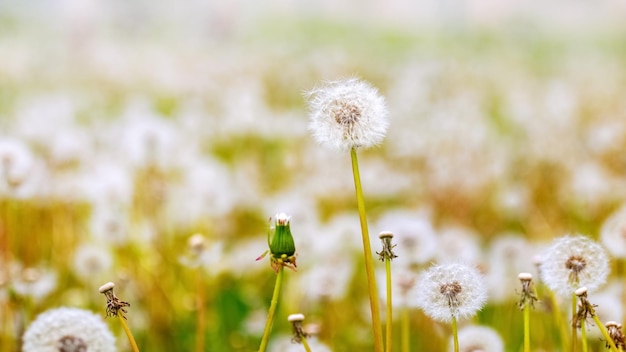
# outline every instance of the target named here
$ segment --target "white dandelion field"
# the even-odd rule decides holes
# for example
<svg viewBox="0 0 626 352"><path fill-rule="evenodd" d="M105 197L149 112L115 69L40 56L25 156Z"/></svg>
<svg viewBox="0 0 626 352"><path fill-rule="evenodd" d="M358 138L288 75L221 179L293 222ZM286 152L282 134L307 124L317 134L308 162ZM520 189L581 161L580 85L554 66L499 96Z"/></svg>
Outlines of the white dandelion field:
<svg viewBox="0 0 626 352"><path fill-rule="evenodd" d="M525 351L623 351L626 295L626 47L625 6L617 1L551 3L446 1L296 2L130 2L9 0L0 3L0 351Z"/></svg>

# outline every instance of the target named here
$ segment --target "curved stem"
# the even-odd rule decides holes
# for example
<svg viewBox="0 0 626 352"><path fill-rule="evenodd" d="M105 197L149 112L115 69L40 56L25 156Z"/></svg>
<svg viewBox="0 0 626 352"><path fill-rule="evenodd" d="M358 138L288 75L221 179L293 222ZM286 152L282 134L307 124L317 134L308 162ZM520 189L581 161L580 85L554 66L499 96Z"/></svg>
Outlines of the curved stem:
<svg viewBox="0 0 626 352"><path fill-rule="evenodd" d="M530 304L527 303L529 302L525 302L524 305L523 313L524 321L524 352L530 352Z"/></svg>
<svg viewBox="0 0 626 352"><path fill-rule="evenodd" d="M391 261L388 257L385 261L386 273L386 297L387 295L386 304L386 352L392 352L392 328L393 324L392 315L392 290L391 267Z"/></svg>
<svg viewBox="0 0 626 352"><path fill-rule="evenodd" d="M453 316L452 319L452 329L454 345L454 352L459 352L458 330L457 327L457 321L455 316Z"/></svg>
<svg viewBox="0 0 626 352"><path fill-rule="evenodd" d="M608 333L608 332L605 327L602 323L597 316L597 315L593 314L592 317L594 321L600 330L603 336L609 345L611 351L617 352L619 351L615 344L613 340Z"/></svg>
<svg viewBox="0 0 626 352"><path fill-rule="evenodd" d="M119 313L118 317L127 336L133 352L139 352L139 350L135 340L130 329L129 328L124 317L120 314Z"/></svg>
<svg viewBox="0 0 626 352"><path fill-rule="evenodd" d="M259 348L259 352L264 352L266 351L270 333L272 328L274 317L278 302L281 289L283 276L284 272L284 267L281 265L278 270L273 294L268 314L260 347Z"/></svg>
<svg viewBox="0 0 626 352"><path fill-rule="evenodd" d="M351 152L352 167L358 208L362 235L362 239L364 252L365 266L368 281L368 285L372 322L372 327L374 338L374 350L377 352L383 352L383 341L378 294L373 267L372 253L369 235L362 189L358 164L356 149L352 147Z"/></svg>

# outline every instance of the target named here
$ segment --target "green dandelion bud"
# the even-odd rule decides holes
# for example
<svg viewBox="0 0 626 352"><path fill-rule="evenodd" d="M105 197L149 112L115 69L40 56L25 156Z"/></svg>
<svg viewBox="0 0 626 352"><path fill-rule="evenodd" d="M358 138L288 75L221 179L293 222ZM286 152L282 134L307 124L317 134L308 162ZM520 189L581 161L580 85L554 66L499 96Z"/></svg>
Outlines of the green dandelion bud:
<svg viewBox="0 0 626 352"><path fill-rule="evenodd" d="M273 236L270 241L271 229L268 235L268 243L272 257L278 259L282 259L283 261L295 254L295 244L291 233L289 221L291 219L284 213L277 214L276 223Z"/></svg>

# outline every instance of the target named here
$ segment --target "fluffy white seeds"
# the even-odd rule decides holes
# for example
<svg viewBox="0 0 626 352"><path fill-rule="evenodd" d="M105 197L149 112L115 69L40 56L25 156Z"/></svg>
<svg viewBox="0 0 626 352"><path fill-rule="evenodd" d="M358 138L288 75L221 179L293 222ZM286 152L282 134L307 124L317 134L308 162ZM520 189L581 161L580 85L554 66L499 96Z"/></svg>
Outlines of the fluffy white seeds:
<svg viewBox="0 0 626 352"><path fill-rule="evenodd" d="M376 89L366 82L356 79L327 82L324 86L312 90L307 95L310 111L310 128L315 139L321 144L339 150L348 150L352 148L369 147L379 144L385 136L388 125L388 112L384 98L380 95Z"/></svg>
<svg viewBox="0 0 626 352"><path fill-rule="evenodd" d="M602 242L613 257L618 258L626 258L626 205L624 205L607 218L603 224L601 230L601 240Z"/></svg>
<svg viewBox="0 0 626 352"><path fill-rule="evenodd" d="M60 352L79 351L102 352L112 352L116 351L114 338L106 325L99 316L85 310L74 308L60 308L47 311L39 315L36 319L28 328L23 337L23 352Z"/></svg>
<svg viewBox="0 0 626 352"><path fill-rule="evenodd" d="M448 323L454 317L458 319L473 316L486 303L486 287L480 274L475 268L461 264L434 265L423 274L418 282L417 299L419 307L432 319Z"/></svg>
<svg viewBox="0 0 626 352"><path fill-rule="evenodd" d="M546 251L543 256L540 266L541 278L552 291L561 296L570 296L574 291L584 285L589 291L593 291L605 282L609 271L608 258L604 250L599 244L588 238L580 235L574 236L566 236L555 239L552 244Z"/></svg>

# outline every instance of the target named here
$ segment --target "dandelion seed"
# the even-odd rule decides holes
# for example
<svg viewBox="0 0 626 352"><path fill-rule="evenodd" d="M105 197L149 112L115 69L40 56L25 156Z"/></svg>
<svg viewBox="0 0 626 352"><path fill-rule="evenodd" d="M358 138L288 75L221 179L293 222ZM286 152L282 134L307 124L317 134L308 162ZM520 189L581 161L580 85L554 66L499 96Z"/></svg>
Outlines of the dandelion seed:
<svg viewBox="0 0 626 352"><path fill-rule="evenodd" d="M433 319L444 322L450 322L454 318L464 318L472 316L479 310L480 310L486 301L486 288L482 277L476 269L462 264L448 264L442 265L434 266L425 272L418 283L417 298L419 307L429 316Z"/></svg>
<svg viewBox="0 0 626 352"><path fill-rule="evenodd" d="M376 89L366 82L354 78L350 79L329 82L323 86L312 90L306 95L309 100L310 114L310 128L315 139L321 144L339 150L348 150L361 147L367 148L379 144L385 136L388 125L388 112L384 98L380 95Z"/></svg>
<svg viewBox="0 0 626 352"><path fill-rule="evenodd" d="M96 352L111 352L116 351L115 340L107 326L99 316L88 311L76 308L68 308L64 307L46 311L38 316L28 328L23 337L23 352L81 352L85 351Z"/></svg>
<svg viewBox="0 0 626 352"><path fill-rule="evenodd" d="M604 250L599 244L588 238L580 235L574 236L565 236L556 239L545 253L542 259L540 269L542 279L549 288L558 295L567 296L571 295L576 289L582 286L587 287L589 291L593 291L601 285L605 283L609 270L608 263L608 258Z"/></svg>

